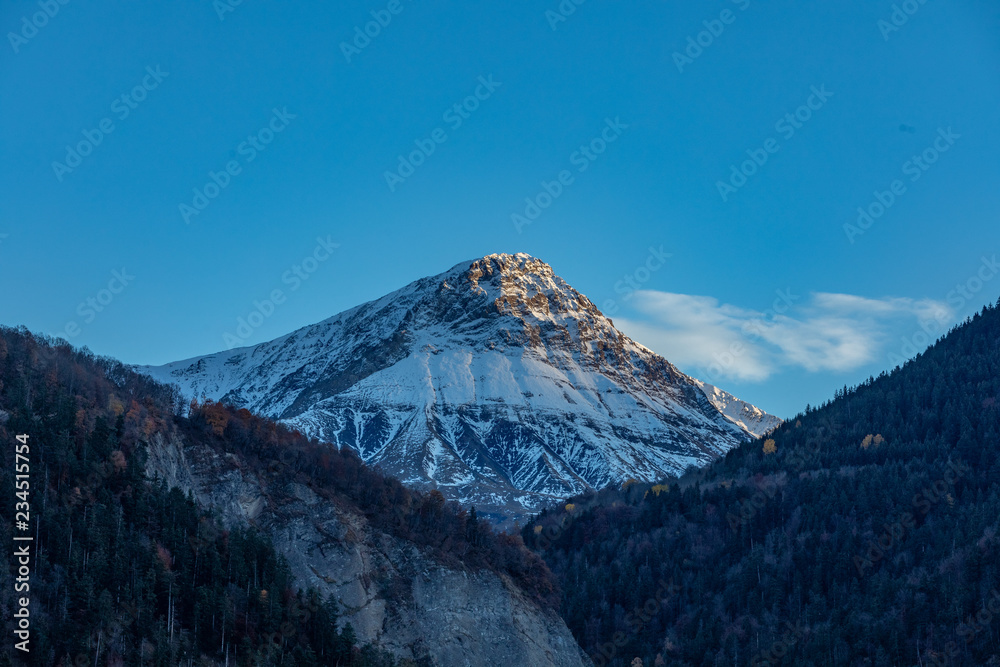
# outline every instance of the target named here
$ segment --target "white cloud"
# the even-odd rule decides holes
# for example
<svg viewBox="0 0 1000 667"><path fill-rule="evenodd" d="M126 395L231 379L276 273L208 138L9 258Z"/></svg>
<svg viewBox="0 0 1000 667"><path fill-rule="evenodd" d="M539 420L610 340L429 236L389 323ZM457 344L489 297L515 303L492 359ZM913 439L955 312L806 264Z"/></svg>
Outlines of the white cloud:
<svg viewBox="0 0 1000 667"><path fill-rule="evenodd" d="M773 309L761 312L722 303L711 297L641 290L634 295L632 303L642 319L615 318L616 324L632 338L658 352L674 363L690 369L700 369L707 380L728 379L763 381L783 368L796 367L812 372L851 370L875 361L882 349L900 332L910 332L922 322L930 320L941 322L955 315L944 302L903 298L873 299L846 294L814 293L804 300L787 292L780 292Z"/></svg>

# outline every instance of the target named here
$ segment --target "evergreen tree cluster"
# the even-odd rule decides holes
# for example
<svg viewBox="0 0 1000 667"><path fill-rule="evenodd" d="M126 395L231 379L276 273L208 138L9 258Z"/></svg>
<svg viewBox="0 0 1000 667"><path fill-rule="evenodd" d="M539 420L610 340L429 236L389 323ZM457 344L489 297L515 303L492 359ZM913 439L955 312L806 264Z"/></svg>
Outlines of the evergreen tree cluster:
<svg viewBox="0 0 1000 667"><path fill-rule="evenodd" d="M554 578L542 559L526 548L520 535L494 531L487 520L479 518L474 507L468 511L455 502L448 502L437 489L423 494L367 466L352 449L337 449L251 412L212 401L202 403L192 402L182 428L186 439L208 443L221 452L238 452L253 470L267 471L268 483L278 487L294 482L307 486L320 496L332 502L346 502L363 513L371 526L419 546L439 562L450 567L481 568L509 576L541 605L556 609L560 600Z"/></svg>
<svg viewBox="0 0 1000 667"><path fill-rule="evenodd" d="M629 483L573 499L565 506L542 514L522 531L525 541L545 558L563 590L562 615L595 665L631 665L637 657L647 666L834 665L956 665L1000 665L1000 302L967 320L905 366L838 393L832 401L799 414L760 440L736 448L707 468L655 485Z"/></svg>
<svg viewBox="0 0 1000 667"><path fill-rule="evenodd" d="M336 502L346 502L455 563L537 576L538 591L555 594L548 570L517 538L496 535L473 514L445 505L432 495L417 495L365 467L355 455L309 440L272 422L216 404L197 405L188 412L176 392L120 364L19 330L0 328L0 440L3 464L0 468L0 542L13 545L15 506L15 435L29 434L32 546L30 652L0 651L0 664L57 665L184 665L379 666L400 664L371 646L359 647L351 625L339 623L337 604L312 590L297 590L288 567L267 536L251 528L226 529L189 496L146 478L147 446L154 436L194 438L217 447L240 447L253 462L284 461L272 474L297 477ZM13 644L15 597L11 548L0 550L0 620L5 636ZM407 510L396 514L377 505L387 498ZM315 478L306 479L297 466L316 464ZM448 532L436 530L435 521L441 521Z"/></svg>

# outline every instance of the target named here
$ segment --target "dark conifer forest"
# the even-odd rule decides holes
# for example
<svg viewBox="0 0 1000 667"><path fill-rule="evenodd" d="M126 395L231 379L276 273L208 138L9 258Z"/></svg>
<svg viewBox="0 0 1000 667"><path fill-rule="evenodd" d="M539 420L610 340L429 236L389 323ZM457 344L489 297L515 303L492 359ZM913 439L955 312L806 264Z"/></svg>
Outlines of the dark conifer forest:
<svg viewBox="0 0 1000 667"><path fill-rule="evenodd" d="M324 497L356 508L376 527L418 545L439 560L458 567L487 568L508 574L547 606L559 603L550 573L539 557L524 548L519 536L495 533L484 520L433 493L416 493L366 467L354 453L337 450L269 421L216 403L183 405L176 392L132 371L121 363L52 343L26 331L1 328L0 333L0 442L5 443L0 480L4 520L0 525L0 540L13 544L15 435L28 434L31 454L30 495L34 538L31 584L31 650L26 663L40 667L101 664L161 666L211 664L304 666L321 665L395 665L393 658L370 646L359 647L351 625L338 623L337 602L299 588L268 537L250 527L225 527L189 497L146 476L146 447L156 434L205 443L221 451L234 451L281 481L294 480L308 485ZM13 638L15 598L12 555L6 548L0 556L0 606L5 637ZM0 661L10 665L10 651L4 650Z"/></svg>
<svg viewBox="0 0 1000 667"><path fill-rule="evenodd" d="M1000 665L1000 304L975 315L910 362L806 410L763 438L733 450L709 467L652 485L634 482L573 498L512 535L496 532L485 521L434 492L419 493L366 467L354 452L331 447L252 413L216 402L183 403L176 392L114 361L12 329L0 329L0 439L11 444L17 434L30 434L34 560L32 576L32 665L124 664L393 665L395 659L371 646L359 646L352 627L339 621L336 601L299 587L267 536L248 526L227 527L184 494L146 476L146 452L155 435L174 436L239 456L283 483L296 480L332 502L349 503L377 529L411 542L451 567L484 568L509 576L541 603L557 608L595 665L697 666L748 665ZM11 555L0 555L3 624L9 637L15 627ZM5 517L15 516L13 447L5 447L1 481ZM13 523L5 519L0 538L12 543Z"/></svg>
<svg viewBox="0 0 1000 667"><path fill-rule="evenodd" d="M655 485L632 483L575 498L522 529L525 541L541 553L561 584L563 618L596 665L631 665L637 657L647 666L801 665L954 666L1000 665L1000 304L975 315L903 367L838 392L834 400L796 416L761 440L739 447L707 468Z"/></svg>

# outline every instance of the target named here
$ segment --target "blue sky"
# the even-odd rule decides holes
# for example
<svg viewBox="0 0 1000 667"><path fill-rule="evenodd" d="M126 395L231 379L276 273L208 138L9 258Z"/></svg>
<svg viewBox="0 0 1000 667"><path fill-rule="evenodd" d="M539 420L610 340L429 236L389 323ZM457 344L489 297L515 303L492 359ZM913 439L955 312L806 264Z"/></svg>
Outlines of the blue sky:
<svg viewBox="0 0 1000 667"><path fill-rule="evenodd" d="M259 343L480 255L524 251L541 258L611 315L621 328L689 371L785 417L883 369L924 342L921 329L942 330L1000 295L989 261L999 250L1000 5L983 0L883 2L762 2L650 3L572 2L532 1L515 6L410 0L297 5L260 2L88 3L53 1L47 17L37 2L6 2L0 10L0 116L5 159L0 164L0 322L54 334L132 363L161 363L225 348L224 337L276 288L287 297L246 340ZM548 205L526 225L511 216L533 213L526 198ZM411 173L398 159L424 149ZM858 228L859 207L878 215Z"/></svg>

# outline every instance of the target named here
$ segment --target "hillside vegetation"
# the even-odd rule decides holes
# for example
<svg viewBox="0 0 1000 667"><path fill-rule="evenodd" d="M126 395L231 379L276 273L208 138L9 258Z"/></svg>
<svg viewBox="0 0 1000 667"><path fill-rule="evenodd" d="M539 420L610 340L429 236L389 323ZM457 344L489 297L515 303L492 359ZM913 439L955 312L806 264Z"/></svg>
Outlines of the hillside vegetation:
<svg viewBox="0 0 1000 667"><path fill-rule="evenodd" d="M338 630L336 602L299 589L268 537L252 528L225 529L214 517L177 490L150 481L145 474L147 444L158 435L209 445L220 452L237 452L243 460L262 467L277 482L293 479L333 502L350 504L377 526L418 545L444 563L505 573L550 606L559 602L551 576L539 557L525 549L519 537L495 534L484 521L433 494L418 494L366 467L352 452L337 450L267 420L215 403L183 406L174 390L136 373L120 363L39 338L26 331L0 328L0 441L3 445L0 491L4 510L0 539L10 546L15 525L15 435L29 435L32 551L30 653L16 652L15 659L31 665L393 665L395 660L370 646L360 648L349 625ZM11 551L5 548L0 556L0 611L6 637L13 637L15 600ZM0 663L9 664L10 652L3 651Z"/></svg>
<svg viewBox="0 0 1000 667"><path fill-rule="evenodd" d="M738 447L707 468L658 485L629 484L571 500L564 508L543 515L523 530L524 539L544 557L564 590L562 613L575 636L597 664L630 665L637 656L648 666L797 665L1000 665L1000 305L983 310L901 368L839 392L831 402L793 418L760 441Z"/></svg>

